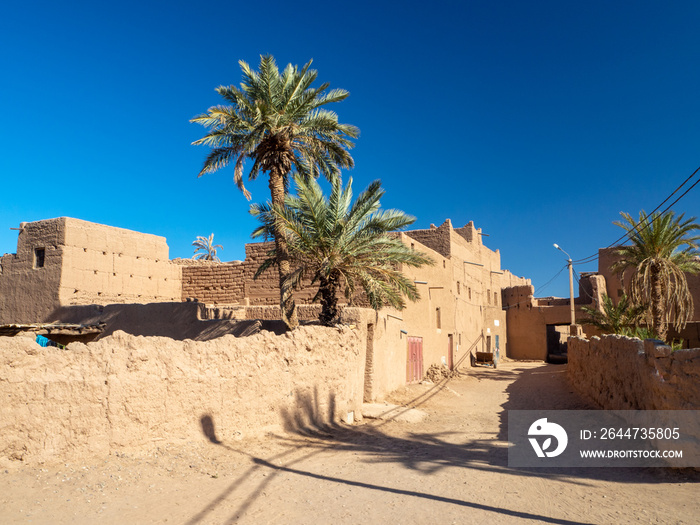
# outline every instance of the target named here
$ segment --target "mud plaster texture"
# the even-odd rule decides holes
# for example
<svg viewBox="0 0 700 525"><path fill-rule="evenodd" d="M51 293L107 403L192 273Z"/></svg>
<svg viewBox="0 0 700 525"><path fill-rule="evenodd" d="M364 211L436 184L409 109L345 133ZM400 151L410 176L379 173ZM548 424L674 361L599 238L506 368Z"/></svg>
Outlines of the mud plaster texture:
<svg viewBox="0 0 700 525"><path fill-rule="evenodd" d="M293 332L279 336L267 331L245 338L226 336L210 341L176 341L169 338L134 336L121 332L90 344L72 343L64 350L40 347L28 337L0 337L0 465L49 463L87 457L105 457L116 451L143 450L153 446L222 440L228 441L257 436L286 427L346 419L349 412L360 413L363 393L363 368L366 342L363 335L350 328L301 327ZM309 421L295 421L291 415L306 405L315 407L304 413Z"/></svg>
<svg viewBox="0 0 700 525"><path fill-rule="evenodd" d="M653 340L643 341L618 335L609 335L599 338L568 338L568 376L571 383L579 392L606 410L700 410L700 349L689 349L672 352L670 347Z"/></svg>

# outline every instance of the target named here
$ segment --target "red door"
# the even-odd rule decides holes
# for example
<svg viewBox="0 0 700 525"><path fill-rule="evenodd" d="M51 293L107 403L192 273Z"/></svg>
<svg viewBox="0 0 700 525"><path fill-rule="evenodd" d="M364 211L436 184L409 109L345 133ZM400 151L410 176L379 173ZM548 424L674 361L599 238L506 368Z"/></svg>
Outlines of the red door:
<svg viewBox="0 0 700 525"><path fill-rule="evenodd" d="M448 366L449 370L453 370L454 368L454 361L453 338L453 334L449 334L448 337Z"/></svg>
<svg viewBox="0 0 700 525"><path fill-rule="evenodd" d="M408 338L407 374L407 382L417 382L422 379L423 371L422 339L421 337L415 337L409 336Z"/></svg>

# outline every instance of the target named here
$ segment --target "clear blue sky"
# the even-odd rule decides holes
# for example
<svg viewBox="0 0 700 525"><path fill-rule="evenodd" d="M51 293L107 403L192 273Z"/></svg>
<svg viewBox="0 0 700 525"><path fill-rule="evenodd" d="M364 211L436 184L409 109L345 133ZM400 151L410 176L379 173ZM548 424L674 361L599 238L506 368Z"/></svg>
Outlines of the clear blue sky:
<svg viewBox="0 0 700 525"><path fill-rule="evenodd" d="M205 131L188 120L220 101L215 86L240 83L239 58L257 66L260 54L273 54L281 66L313 60L320 80L350 91L350 98L334 107L342 121L360 127L352 172L357 192L378 177L387 191L383 207L399 208L417 217L416 229L450 218L457 228L471 220L487 234L486 245L502 252L502 266L542 286L565 264L565 257L551 246L556 241L577 260L618 238L621 230L612 224L622 212L650 211L700 165L700 5L696 0L666 2L614 1L319 2L315 3L265 2L56 2L27 0L5 4L0 18L2 115L0 169L2 176L0 215L0 253L15 253L18 223L65 216L166 236L172 257L191 257L195 236L214 234L224 260L242 259L254 222L248 214L248 203L232 182L232 168L197 179L207 148L189 145ZM700 215L700 187L674 207L688 215ZM568 295L568 275L564 272L538 295ZM267 183L262 179L248 185L256 202L268 199ZM595 270L595 263L577 271Z"/></svg>

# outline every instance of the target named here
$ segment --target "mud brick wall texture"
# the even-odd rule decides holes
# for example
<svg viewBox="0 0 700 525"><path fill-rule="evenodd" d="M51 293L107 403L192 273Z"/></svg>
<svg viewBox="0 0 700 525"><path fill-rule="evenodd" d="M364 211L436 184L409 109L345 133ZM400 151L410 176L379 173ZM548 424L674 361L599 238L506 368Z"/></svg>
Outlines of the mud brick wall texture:
<svg viewBox="0 0 700 525"><path fill-rule="evenodd" d="M193 299L209 304L242 304L246 302L251 305L262 306L280 305L278 268L272 267L255 279L255 275L259 267L268 257L268 253L272 247L272 243L246 244L246 257L244 262L187 264L182 266L182 300ZM312 286L307 279L302 288L293 293L297 304L311 304L318 289L318 285Z"/></svg>
<svg viewBox="0 0 700 525"><path fill-rule="evenodd" d="M568 338L568 376L571 383L578 391L606 410L700 410L700 348L671 351L670 347L652 339L644 341L617 335L587 338Z"/></svg>
<svg viewBox="0 0 700 525"><path fill-rule="evenodd" d="M64 350L40 347L31 337L0 337L0 463L0 467L65 461L90 456L104 457L116 451L138 450L169 443L179 444L206 440L203 427L207 421L216 428L216 439L226 442L295 426L347 418L349 411L359 416L362 402L366 335L360 328L327 328L315 326L302 328L279 336L267 331L243 338L228 335L209 341L177 341L169 338L134 336L121 332L88 344L72 343Z"/></svg>
<svg viewBox="0 0 700 525"><path fill-rule="evenodd" d="M202 302L209 304L235 304L243 302L245 296L244 275L244 264L239 262L233 263L214 263L186 266L182 266L182 299L195 298Z"/></svg>

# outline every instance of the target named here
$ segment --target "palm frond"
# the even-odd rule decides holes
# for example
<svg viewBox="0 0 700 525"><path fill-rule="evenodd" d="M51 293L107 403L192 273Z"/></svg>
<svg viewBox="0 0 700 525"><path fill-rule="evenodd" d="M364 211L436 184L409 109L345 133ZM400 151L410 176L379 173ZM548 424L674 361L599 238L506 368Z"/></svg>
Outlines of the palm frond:
<svg viewBox="0 0 700 525"><path fill-rule="evenodd" d="M403 227L412 223L415 219L397 210L381 211L378 200L384 194L379 181L375 181L353 201L352 178L344 187L340 177L333 178L330 196L326 197L317 181L296 175L296 196L288 195L283 206L272 203L251 205L251 212L260 223L253 236L268 236L275 226L281 228L287 240L288 253L295 265L295 277L287 282L299 287L303 278L310 278L312 283L319 282L319 295L323 305L321 320L334 319L336 297L323 286L334 286L337 282L343 287L346 298L350 301L358 288L362 289L370 305L377 309L387 306L403 309L406 299L415 300L419 297L415 285L402 274L400 265L417 266L434 263L427 255L410 249L399 238L388 236L389 228Z"/></svg>

